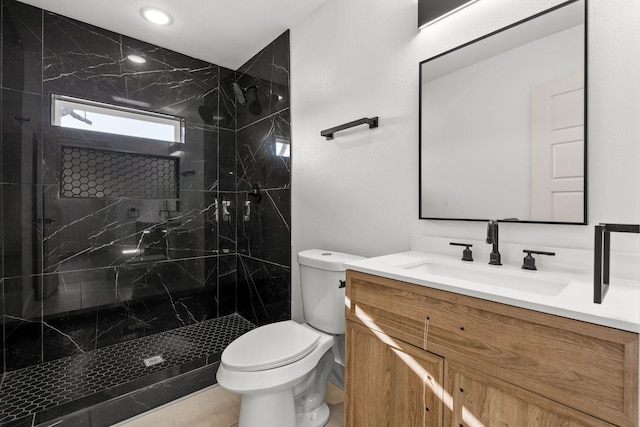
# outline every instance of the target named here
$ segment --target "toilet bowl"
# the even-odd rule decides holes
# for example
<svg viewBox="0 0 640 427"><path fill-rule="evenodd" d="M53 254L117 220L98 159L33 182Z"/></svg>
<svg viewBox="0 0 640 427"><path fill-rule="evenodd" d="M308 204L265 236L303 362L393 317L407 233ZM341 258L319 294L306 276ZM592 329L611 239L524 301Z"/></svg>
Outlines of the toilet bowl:
<svg viewBox="0 0 640 427"><path fill-rule="evenodd" d="M335 341L334 336L317 331L305 324L301 324L291 321L284 321L257 328L241 337L230 345L223 354L217 376L218 383L228 390L242 395L239 427L250 427L254 426L273 427L323 426L329 418L329 410L324 401L326 382L333 365L333 356L331 349ZM286 341L287 352L283 351L277 354L267 351L265 355L261 350L269 339L273 340L266 347L275 348ZM241 353L240 361L228 361ZM294 407L304 402L303 407ZM268 414L277 414L270 418Z"/></svg>
<svg viewBox="0 0 640 427"><path fill-rule="evenodd" d="M242 396L239 422L238 427L320 427L326 424L331 413L325 402L327 380L335 365L334 354L341 354L335 347L344 343L339 337L344 333L344 264L363 257L321 250L309 250L298 253L298 261L300 265L303 306L306 323L301 324L291 320L274 323L259 327L243 335L230 344L223 352L217 374L218 383L223 387Z"/></svg>

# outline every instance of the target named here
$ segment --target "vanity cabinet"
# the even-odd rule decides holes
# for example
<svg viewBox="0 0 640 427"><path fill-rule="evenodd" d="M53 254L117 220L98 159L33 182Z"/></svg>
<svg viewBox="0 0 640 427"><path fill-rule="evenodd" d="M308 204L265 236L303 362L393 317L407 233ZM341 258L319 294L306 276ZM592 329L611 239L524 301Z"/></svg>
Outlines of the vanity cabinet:
<svg viewBox="0 0 640 427"><path fill-rule="evenodd" d="M431 288L352 271L347 271L346 393L345 404L347 426L436 426L443 422L445 426L510 425L605 425L638 426L638 334ZM428 384L413 366L427 360L442 360L445 372L436 384ZM432 391L441 401L442 418L433 417L429 423L423 423L422 412L433 404L423 404L416 387ZM412 403L405 410L413 414L407 423L393 423L385 412L376 419L360 414L370 405L372 411L397 410L408 400ZM392 373L401 371L414 377L409 380L397 379ZM435 381L440 376L435 369L425 367ZM378 361L369 365L373 347ZM403 381L413 384L409 388L397 385ZM388 378L374 380L383 371Z"/></svg>

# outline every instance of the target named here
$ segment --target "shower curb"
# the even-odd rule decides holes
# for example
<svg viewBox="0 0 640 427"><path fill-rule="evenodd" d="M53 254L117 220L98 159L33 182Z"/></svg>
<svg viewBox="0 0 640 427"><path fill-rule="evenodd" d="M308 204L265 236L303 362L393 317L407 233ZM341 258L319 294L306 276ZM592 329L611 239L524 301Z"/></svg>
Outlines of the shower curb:
<svg viewBox="0 0 640 427"><path fill-rule="evenodd" d="M126 420L208 387L217 383L216 378L219 362L214 363L175 377L162 381L79 411L34 426L37 427L69 427L84 426L91 427L110 426Z"/></svg>

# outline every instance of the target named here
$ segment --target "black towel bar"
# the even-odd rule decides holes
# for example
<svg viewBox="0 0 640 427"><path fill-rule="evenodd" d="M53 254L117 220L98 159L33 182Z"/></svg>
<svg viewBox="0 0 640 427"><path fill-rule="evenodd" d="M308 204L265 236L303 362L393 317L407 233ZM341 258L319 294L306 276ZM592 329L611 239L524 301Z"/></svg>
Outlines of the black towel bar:
<svg viewBox="0 0 640 427"><path fill-rule="evenodd" d="M368 124L370 129L378 127L378 116L371 118L364 118L357 120L338 126L322 131L321 132L321 136L325 136L328 141L334 138L334 133L340 131L363 124Z"/></svg>

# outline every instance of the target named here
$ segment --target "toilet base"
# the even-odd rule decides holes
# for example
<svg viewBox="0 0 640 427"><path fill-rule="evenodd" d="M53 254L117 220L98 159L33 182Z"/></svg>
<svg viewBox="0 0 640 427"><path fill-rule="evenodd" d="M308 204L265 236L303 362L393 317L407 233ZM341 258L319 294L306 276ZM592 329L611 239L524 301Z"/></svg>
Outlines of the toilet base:
<svg viewBox="0 0 640 427"><path fill-rule="evenodd" d="M264 394L243 395L241 402L239 422L237 427L296 427L295 406L294 407L293 389L287 389L279 392ZM276 413L277 417L269 416Z"/></svg>
<svg viewBox="0 0 640 427"><path fill-rule="evenodd" d="M240 415L238 427L322 427L327 423L330 417L330 410L327 404L324 403L311 412L294 415L293 397L290 390L286 390L279 393L264 395L255 395L243 396L241 403ZM264 415L273 413L279 414L274 420Z"/></svg>
<svg viewBox="0 0 640 427"><path fill-rule="evenodd" d="M296 418L296 427L321 427L325 425L329 420L330 416L330 410L327 404L323 403L322 405L315 410L309 413L298 414Z"/></svg>

